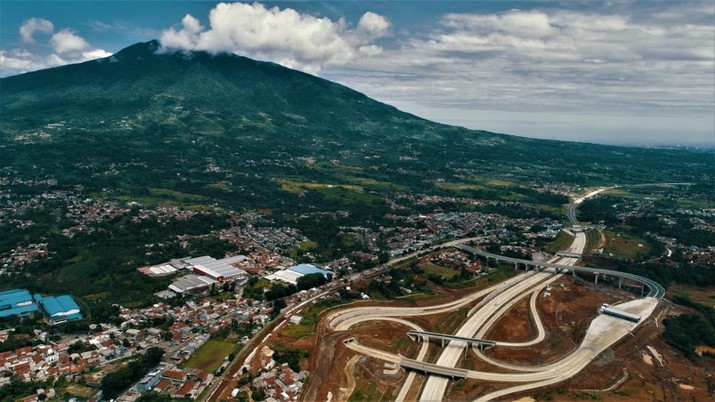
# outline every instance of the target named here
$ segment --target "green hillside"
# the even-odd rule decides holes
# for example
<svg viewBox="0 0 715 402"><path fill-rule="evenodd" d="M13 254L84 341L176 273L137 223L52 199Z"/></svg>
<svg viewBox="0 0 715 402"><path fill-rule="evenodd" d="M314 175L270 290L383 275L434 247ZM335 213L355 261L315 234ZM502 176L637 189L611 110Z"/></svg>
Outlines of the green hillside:
<svg viewBox="0 0 715 402"><path fill-rule="evenodd" d="M108 58L1 79L1 151L3 164L15 168L18 174L30 178L50 173L67 185L82 184L93 190L114 189L125 195L144 196L148 188L164 188L188 194L198 194L239 207L275 207L272 192L280 187L271 179L288 178L304 181L357 184L366 189L384 190L384 183L398 183L419 191L448 191L432 183L438 179L454 183L469 182L474 177L508 178L509 182L552 181L587 184L657 181L695 181L708 174L709 155L674 151L600 146L590 144L535 140L441 125L404 113L341 85L276 65L232 55L211 55L204 52L159 54L157 41L133 45ZM127 164L118 175L87 180L85 172L102 171L109 164ZM248 190L253 196L238 201L222 196L226 188ZM491 189L481 186L462 186L460 192L490 196ZM211 158L216 166L239 174L203 174Z"/></svg>
<svg viewBox="0 0 715 402"><path fill-rule="evenodd" d="M340 226L378 227L391 212L386 197L416 193L523 202L536 208L525 212L514 207L486 206L490 212L544 214L560 218L564 196L538 190L545 182L585 186L667 181L712 183L713 161L711 153L680 150L630 148L530 139L438 124L397 110L341 85L281 66L233 55L212 55L201 52L161 52L156 41L133 45L108 58L0 79L0 190L7 203L0 213L0 254L30 243L48 243L54 258L26 267L31 287L97 296L121 287L125 295L143 295L166 286L165 280L144 284L134 276L136 267L188 253L221 253L223 245L211 240L197 241L179 249L176 238L184 234L199 235L227 226L226 216L233 211L263 211L276 225L295 226L320 246L312 251L326 259L356 247L354 239L338 236ZM68 205L83 198L152 209L161 206L176 206L189 210L213 211L187 220L135 221L136 211L89 223L93 232L68 236L62 232L75 225ZM305 212L350 211L320 219L300 217ZM4 286L25 285L26 277L15 277Z"/></svg>

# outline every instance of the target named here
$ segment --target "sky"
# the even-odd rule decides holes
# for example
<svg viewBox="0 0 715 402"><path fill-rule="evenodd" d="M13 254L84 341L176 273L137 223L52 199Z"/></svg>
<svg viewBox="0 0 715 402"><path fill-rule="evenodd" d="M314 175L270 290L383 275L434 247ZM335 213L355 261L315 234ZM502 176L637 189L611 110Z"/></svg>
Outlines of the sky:
<svg viewBox="0 0 715 402"><path fill-rule="evenodd" d="M340 83L413 114L447 124L530 137L628 145L670 145L715 147L715 1L578 1L296 1L240 3L201 1L23 1L1 0L0 5L0 73L2 77L65 64L106 57L134 43L158 38L165 49L230 52L295 68Z"/></svg>

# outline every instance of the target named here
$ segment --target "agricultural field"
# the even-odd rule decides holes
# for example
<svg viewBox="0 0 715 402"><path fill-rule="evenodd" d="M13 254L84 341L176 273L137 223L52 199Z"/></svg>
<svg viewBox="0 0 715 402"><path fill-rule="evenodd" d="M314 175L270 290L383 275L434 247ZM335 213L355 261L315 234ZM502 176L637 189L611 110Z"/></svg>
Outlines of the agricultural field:
<svg viewBox="0 0 715 402"><path fill-rule="evenodd" d="M460 274L458 270L441 266L427 262L425 263L418 265L423 269L425 273L430 274L441 276L447 279L450 279Z"/></svg>
<svg viewBox="0 0 715 402"><path fill-rule="evenodd" d="M605 231L606 243L604 249L604 254L608 255L609 253L615 256L633 259L649 254L650 247L649 243L645 240L639 237L621 232Z"/></svg>
<svg viewBox="0 0 715 402"><path fill-rule="evenodd" d="M201 370L208 373L212 373L217 369L218 369L227 356L236 349L236 344L214 340L209 340L196 351L187 361L182 364L182 368L193 368Z"/></svg>

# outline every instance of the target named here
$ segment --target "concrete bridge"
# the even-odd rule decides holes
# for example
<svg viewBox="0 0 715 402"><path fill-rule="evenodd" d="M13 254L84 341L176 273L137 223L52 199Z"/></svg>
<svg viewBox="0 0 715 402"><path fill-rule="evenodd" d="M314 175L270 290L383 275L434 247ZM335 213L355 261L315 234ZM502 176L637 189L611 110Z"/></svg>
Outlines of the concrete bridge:
<svg viewBox="0 0 715 402"><path fill-rule="evenodd" d="M402 358L399 363L402 367L413 370L449 378L451 379L460 378L467 378L467 370L463 369L440 366L435 364L427 363L411 359Z"/></svg>
<svg viewBox="0 0 715 402"><path fill-rule="evenodd" d="M571 258L575 258L579 259L582 258L582 254L578 253L574 253L562 252L560 251L555 254L558 256Z"/></svg>
<svg viewBox="0 0 715 402"><path fill-rule="evenodd" d="M442 347L444 347L444 341L452 341L454 340L464 342L471 346L471 345L475 345L481 349L488 348L492 347L496 345L495 341L472 338L459 337L453 335L430 332L416 331L408 331L408 336L413 339L418 338L427 338L438 339L442 341Z"/></svg>
<svg viewBox="0 0 715 402"><path fill-rule="evenodd" d="M518 269L521 264L527 270L532 267L539 271L544 268L552 268L558 272L570 270L575 277L579 273L586 273L594 275L594 282L598 283L599 276L610 276L619 278L619 287L621 287L623 279L635 281L641 284L641 291L644 292L644 287L648 287L649 291L647 297L663 298L665 294L665 290L661 285L654 281L641 276L625 272L576 266L571 266L541 261L533 261L498 255L481 250L465 245L457 245L456 248L468 253L486 258L488 263L492 258L498 263L505 263L514 264L515 269Z"/></svg>

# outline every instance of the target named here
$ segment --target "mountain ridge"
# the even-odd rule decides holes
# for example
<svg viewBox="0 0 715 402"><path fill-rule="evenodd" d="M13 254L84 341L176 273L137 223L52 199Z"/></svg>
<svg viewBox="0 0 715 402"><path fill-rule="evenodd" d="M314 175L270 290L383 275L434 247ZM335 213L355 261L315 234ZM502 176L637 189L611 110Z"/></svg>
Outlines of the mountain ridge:
<svg viewBox="0 0 715 402"><path fill-rule="evenodd" d="M162 51L157 40L134 44L107 58L17 75L0 79L3 95L0 101L0 153L9 153L7 161L20 175L57 174L77 180L79 165L87 164L97 169L110 164L142 163L157 172L154 184L129 167L119 178L107 179L105 188L120 188L129 193L142 192L141 187L187 187L176 181L176 174L186 173L186 160L227 167L240 176L250 173L272 183L287 176L318 182L342 182L346 176L385 182L407 183L411 191L445 191L440 182L464 182L475 176L503 178L522 183L556 180L585 185L634 181L652 181L658 168L664 181L684 181L707 174L705 156L695 157L697 170L684 169L681 151L622 147L528 138L444 125L411 115L342 85L269 62L263 62L236 55L201 52ZM194 192L205 191L205 179L194 175ZM82 179L82 184L96 189L98 185ZM38 151L46 159L36 167Z"/></svg>

